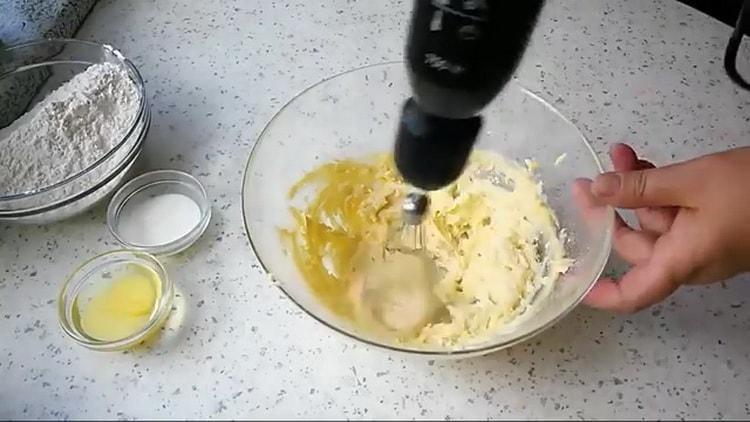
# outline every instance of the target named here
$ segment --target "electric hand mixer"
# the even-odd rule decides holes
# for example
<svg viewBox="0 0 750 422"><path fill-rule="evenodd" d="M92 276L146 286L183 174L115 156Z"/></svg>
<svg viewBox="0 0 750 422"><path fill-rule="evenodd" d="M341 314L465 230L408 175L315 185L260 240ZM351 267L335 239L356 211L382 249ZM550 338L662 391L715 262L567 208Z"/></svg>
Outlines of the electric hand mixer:
<svg viewBox="0 0 750 422"><path fill-rule="evenodd" d="M462 172L483 123L479 113L499 93L511 76L519 62L544 1L540 0L415 0L406 47L406 58L413 95L404 105L395 144L394 155L397 167L404 180L421 191L408 194L403 204L404 221L407 225L418 226L428 208L428 198L425 192L439 189L456 180Z"/></svg>
<svg viewBox="0 0 750 422"><path fill-rule="evenodd" d="M385 249L389 252L368 277L364 277L357 290L362 309L366 309L385 326L398 332L413 332L426 324L441 320L449 311L431 290L438 269L429 255L424 253L423 219L429 208L428 192L445 187L457 179L463 171L482 124L479 112L500 92L517 66L544 0L415 0L406 49L407 64L412 96L404 103L393 154L397 168L404 180L416 189L406 195L402 204L403 225ZM402 266L410 266L409 276L403 277Z"/></svg>

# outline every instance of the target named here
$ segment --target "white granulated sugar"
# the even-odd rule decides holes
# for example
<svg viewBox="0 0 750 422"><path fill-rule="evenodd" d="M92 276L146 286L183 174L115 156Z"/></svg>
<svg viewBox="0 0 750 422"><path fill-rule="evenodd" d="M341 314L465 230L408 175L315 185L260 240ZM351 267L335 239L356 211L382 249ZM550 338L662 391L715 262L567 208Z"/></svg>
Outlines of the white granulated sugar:
<svg viewBox="0 0 750 422"><path fill-rule="evenodd" d="M28 192L55 184L89 167L121 141L134 122L139 106L140 96L135 85L123 68L111 63L93 64L50 94L29 111L0 132L0 196Z"/></svg>
<svg viewBox="0 0 750 422"><path fill-rule="evenodd" d="M127 203L120 212L120 219L118 225L118 230L123 239L130 243L145 246L152 246L161 245L172 242L186 235L200 223L201 217L201 211L199 205L188 196L178 193L166 193L155 196L136 196Z"/></svg>

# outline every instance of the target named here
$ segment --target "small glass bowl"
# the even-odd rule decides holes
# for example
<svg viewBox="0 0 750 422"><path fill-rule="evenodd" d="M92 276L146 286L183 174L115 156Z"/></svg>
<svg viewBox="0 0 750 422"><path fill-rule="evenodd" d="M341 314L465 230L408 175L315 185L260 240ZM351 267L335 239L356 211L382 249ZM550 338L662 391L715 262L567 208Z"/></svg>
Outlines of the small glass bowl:
<svg viewBox="0 0 750 422"><path fill-rule="evenodd" d="M126 349L136 345L147 339L159 329L169 314L171 309L174 297L174 286L160 262L150 254L136 251L117 250L108 252L90 259L84 263L69 276L63 285L58 298L58 314L63 331L77 343L91 349L101 351L114 351ZM109 279L106 274L118 268L129 264L133 264L145 267L155 272L160 279L158 299L147 322L141 329L127 337L111 341L97 339L90 336L82 329L79 316L76 310L76 302L82 294L96 288L102 288L101 284Z"/></svg>
<svg viewBox="0 0 750 422"><path fill-rule="evenodd" d="M107 225L110 231L117 241L128 249L146 252L160 256L167 256L181 252L193 244L203 233L209 224L211 216L211 207L205 190L199 181L190 174L175 170L157 170L146 173L134 178L122 186L116 193L110 201L107 212ZM124 235L120 229L120 217L128 211L128 206L145 196L161 195L167 193L178 193L187 196L197 204L200 210L200 218L194 227L182 236L172 241L160 244L152 245L140 244Z"/></svg>

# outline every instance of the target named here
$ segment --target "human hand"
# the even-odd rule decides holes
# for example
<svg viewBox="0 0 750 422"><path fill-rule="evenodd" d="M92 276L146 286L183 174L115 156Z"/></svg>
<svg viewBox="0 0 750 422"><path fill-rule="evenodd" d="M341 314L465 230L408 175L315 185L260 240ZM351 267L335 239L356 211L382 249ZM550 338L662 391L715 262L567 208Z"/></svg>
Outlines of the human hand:
<svg viewBox="0 0 750 422"><path fill-rule="evenodd" d="M583 301L589 306L624 313L632 313L662 301L683 284L700 284L720 281L750 269L750 148L740 148L658 168L647 161L638 158L632 148L623 144L615 144L609 153L616 171L600 175L593 181L581 179L574 186L574 194L577 204L586 212L605 205L622 208L634 209L641 229L630 228L620 216L616 215L613 243L615 251L633 267L619 280L601 278Z"/></svg>

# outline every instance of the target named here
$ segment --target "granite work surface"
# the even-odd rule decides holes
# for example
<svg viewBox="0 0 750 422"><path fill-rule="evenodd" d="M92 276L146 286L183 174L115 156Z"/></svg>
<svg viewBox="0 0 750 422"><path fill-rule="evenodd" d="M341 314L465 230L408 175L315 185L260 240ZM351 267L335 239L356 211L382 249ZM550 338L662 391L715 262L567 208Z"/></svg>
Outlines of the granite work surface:
<svg viewBox="0 0 750 422"><path fill-rule="evenodd" d="M94 4L97 0L0 0L0 41L7 45L43 38L67 38L72 37Z"/></svg>
<svg viewBox="0 0 750 422"><path fill-rule="evenodd" d="M750 367L746 336L750 327L749 276L708 287L684 288L664 304L628 318L581 308L535 339L489 356L461 361L430 360L389 354L343 338L309 318L267 281L250 250L241 219L241 178L248 154L262 127L285 102L313 82L353 67L400 58L410 1L333 0L325 2L290 0L199 2L107 0L98 2L77 36L119 46L143 73L153 107L153 124L142 164L146 168L176 167L193 173L205 184L213 203L214 219L202 239L188 251L165 262L179 289L175 311L158 343L129 353L93 353L70 342L58 328L55 299L64 276L85 258L118 247L104 227L104 207L68 221L44 227L0 227L0 418L148 418L317 417L544 418L653 418L746 417L750 412ZM521 82L550 100L579 124L601 156L613 141L627 140L658 164L750 143L750 94L733 87L721 69L721 56L730 28L674 1L554 0L548 3L517 76Z"/></svg>

